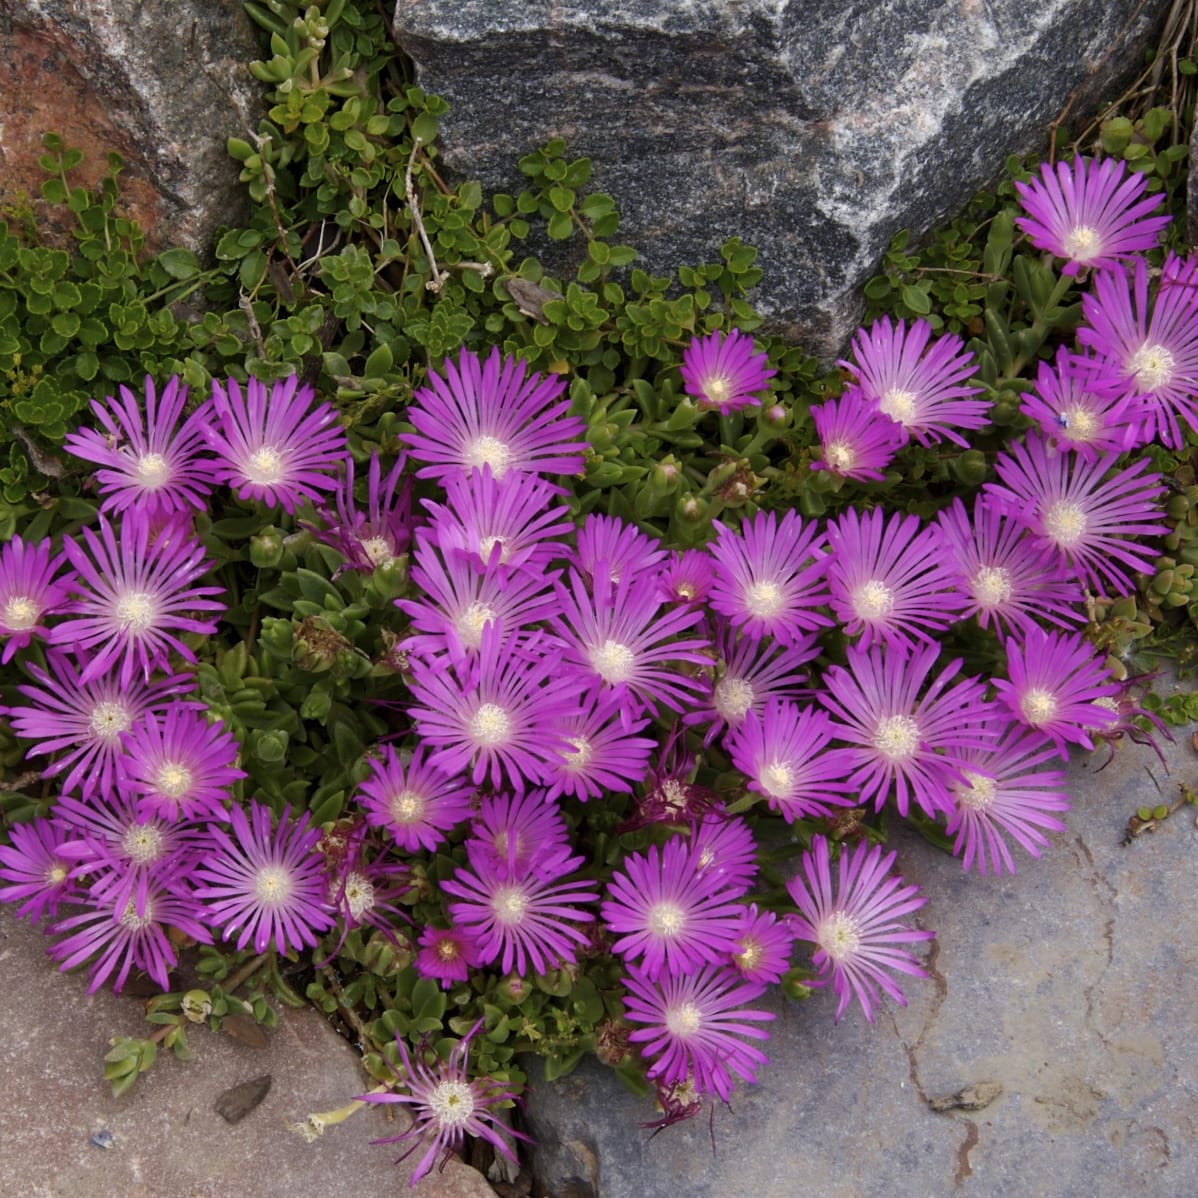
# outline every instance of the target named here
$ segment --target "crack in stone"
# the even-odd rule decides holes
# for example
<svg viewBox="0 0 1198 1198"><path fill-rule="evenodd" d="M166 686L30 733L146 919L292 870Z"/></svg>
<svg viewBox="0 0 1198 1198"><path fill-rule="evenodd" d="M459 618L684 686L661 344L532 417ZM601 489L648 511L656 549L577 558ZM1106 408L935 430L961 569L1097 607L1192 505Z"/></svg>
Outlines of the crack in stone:
<svg viewBox="0 0 1198 1198"><path fill-rule="evenodd" d="M1114 961L1114 931L1116 920L1113 915L1105 919L1103 926L1103 941L1105 948L1105 960L1097 975L1091 983L1083 988L1085 1008L1083 1023L1095 1033L1103 1047L1109 1050L1107 1038L1094 1017L1095 997ZM1080 832L1073 839L1073 843L1088 868L1088 878L1095 893L1096 902L1102 910L1109 910L1118 894L1117 889L1097 869L1093 856Z"/></svg>
<svg viewBox="0 0 1198 1198"><path fill-rule="evenodd" d="M971 1120L960 1120L966 1128L966 1134L964 1140L958 1148L956 1158L957 1163L954 1173L954 1184L959 1187L973 1172L969 1157L972 1150L979 1143L979 1134L977 1124Z"/></svg>

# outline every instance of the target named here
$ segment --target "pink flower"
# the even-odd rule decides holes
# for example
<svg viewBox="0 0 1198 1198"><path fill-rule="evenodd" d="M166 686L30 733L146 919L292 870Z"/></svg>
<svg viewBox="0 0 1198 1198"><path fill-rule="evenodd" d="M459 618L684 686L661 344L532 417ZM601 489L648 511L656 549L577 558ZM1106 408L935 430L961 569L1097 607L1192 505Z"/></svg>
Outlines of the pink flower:
<svg viewBox="0 0 1198 1198"><path fill-rule="evenodd" d="M904 426L881 410L877 400L867 400L859 387L849 385L840 397L811 408L811 415L820 443L821 458L811 463L811 468L858 481L883 481L885 469L911 438Z"/></svg>
<svg viewBox="0 0 1198 1198"><path fill-rule="evenodd" d="M686 393L698 401L701 408L715 409L726 414L751 406L761 406L761 395L767 391L769 381L777 372L768 368L768 356L763 352L754 352L753 339L735 329L727 334L717 330L705 336L693 338L684 352L680 369Z"/></svg>
<svg viewBox="0 0 1198 1198"><path fill-rule="evenodd" d="M0 662L7 664L17 651L28 646L35 635L46 637L47 629L42 622L45 616L66 610L73 580L54 577L65 562L64 554L51 555L51 541L47 538L35 544L26 542L16 534L0 548L0 637L6 638Z"/></svg>
<svg viewBox="0 0 1198 1198"><path fill-rule="evenodd" d="M389 745L384 745L381 758L370 758L370 776L360 784L356 797L364 810L368 822L389 832L398 846L408 852L434 849L443 842L449 830L469 818L474 789L426 761L424 746L418 745L406 761Z"/></svg>

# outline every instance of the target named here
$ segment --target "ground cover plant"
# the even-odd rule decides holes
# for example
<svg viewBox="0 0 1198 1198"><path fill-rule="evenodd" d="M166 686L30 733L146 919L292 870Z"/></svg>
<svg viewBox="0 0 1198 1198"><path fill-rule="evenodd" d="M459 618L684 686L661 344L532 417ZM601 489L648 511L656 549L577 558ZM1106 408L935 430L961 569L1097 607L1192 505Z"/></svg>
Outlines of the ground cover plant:
<svg viewBox="0 0 1198 1198"><path fill-rule="evenodd" d="M1179 226L1188 98L1154 92L1151 77L1052 163L1023 164L922 247L897 240L865 293L871 306L843 361L829 369L765 331L751 305L755 251L732 239L718 260L653 277L620 242L614 201L589 188L590 165L557 142L521 160L525 192L490 196L437 170L439 101L411 84L372 4L247 5L269 35L270 57L252 66L272 104L255 137L230 144L255 205L249 224L219 237L211 269L182 249L146 255L138 229L120 215L119 162L97 195L72 184L76 153L49 137L45 197L77 213L74 252L46 246L19 212L0 239L0 400L15 423L0 508L6 846L0 848L0 897L47 929L50 956L97 987L150 979L152 1035L114 1044L105 1071L119 1093L201 1022L243 1034L276 1018L270 999L315 1003L347 1028L375 1087L362 1101L408 1105L419 1177L469 1134L514 1157L509 1109L534 1055L550 1080L591 1052L655 1100L663 1124L724 1100L767 1065L771 985L794 1000L831 986L836 1017L873 1012L920 974L921 896L897 874L885 832L901 818L980 873L1014 871L1019 853L1038 855L1069 805L1062 766L1070 747L1154 734L1195 712L1144 692L1157 660L1194 663L1198 550L1198 269ZM555 246L572 273L549 274L526 246Z"/></svg>

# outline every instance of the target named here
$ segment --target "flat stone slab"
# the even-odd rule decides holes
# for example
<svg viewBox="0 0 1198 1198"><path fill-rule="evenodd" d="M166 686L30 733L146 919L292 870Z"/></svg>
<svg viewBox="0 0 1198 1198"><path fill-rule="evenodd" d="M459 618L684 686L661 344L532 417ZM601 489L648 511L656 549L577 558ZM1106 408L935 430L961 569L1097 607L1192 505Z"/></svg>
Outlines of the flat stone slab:
<svg viewBox="0 0 1198 1198"><path fill-rule="evenodd" d="M114 1098L101 1072L110 1037L121 1034L142 1038L150 1034L139 999L103 991L88 997L85 977L60 975L45 955L45 937L5 908L0 915L0 1036L5 1062L6 1092L0 1198L372 1198L392 1198L405 1193L424 1198L495 1198L483 1175L455 1159L408 1190L418 1154L396 1167L401 1147L369 1144L371 1139L400 1133L408 1124L403 1113L390 1123L383 1108L363 1109L310 1143L286 1128L310 1114L338 1109L368 1088L353 1051L313 1008L283 1009L267 1049L256 1050L199 1025L188 1030L194 1061L178 1062L168 1050L125 1096ZM213 1107L223 1091L268 1073L273 1080L265 1100L232 1126Z"/></svg>
<svg viewBox="0 0 1198 1198"><path fill-rule="evenodd" d="M830 990L802 1003L776 999L769 1066L725 1108L651 1135L637 1126L656 1117L651 1101L634 1098L602 1067L592 1063L559 1083L535 1085L528 1109L542 1143L541 1173L555 1198L729 1198L740 1194L761 1198L921 1198L955 1194L994 1198L1174 1198L1198 1193L1198 1022L1194 1002L1198 965L1198 924L1194 904L1198 835L1192 806L1123 847L1127 819L1138 807L1176 801L1179 783L1198 784L1198 759L1185 728L1165 750L1169 773L1149 749L1124 742L1105 771L1106 750L1072 763L1074 806L1051 849L1038 862L1022 854L1017 876L980 878L904 829L893 839L902 873L929 896L919 922L937 932L926 981L902 978L909 1007L886 1003L872 1028L854 1004L837 1027ZM1002 1092L979 1110L953 1105L953 1096L984 1083L998 1083ZM956 1100L970 1106L988 1097L984 1089ZM942 1113L932 1110L933 1100L950 1100Z"/></svg>

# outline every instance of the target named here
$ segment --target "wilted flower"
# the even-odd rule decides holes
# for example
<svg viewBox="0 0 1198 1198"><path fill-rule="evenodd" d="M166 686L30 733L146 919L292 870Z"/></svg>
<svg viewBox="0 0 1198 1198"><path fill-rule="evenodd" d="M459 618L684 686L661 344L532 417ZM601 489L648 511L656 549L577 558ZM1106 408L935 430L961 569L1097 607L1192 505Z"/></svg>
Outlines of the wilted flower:
<svg viewBox="0 0 1198 1198"><path fill-rule="evenodd" d="M355 465L352 457L346 458L344 479L335 496L336 513L322 508L320 513L327 527L315 533L318 537L338 550L346 560L340 570L355 569L369 572L391 563L407 552L412 532L412 489L410 477L404 478L406 462L402 454L383 479L378 451L372 451L368 469L366 511L360 510L355 494Z"/></svg>

